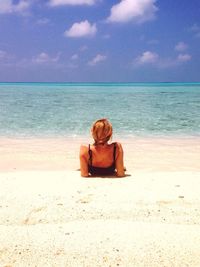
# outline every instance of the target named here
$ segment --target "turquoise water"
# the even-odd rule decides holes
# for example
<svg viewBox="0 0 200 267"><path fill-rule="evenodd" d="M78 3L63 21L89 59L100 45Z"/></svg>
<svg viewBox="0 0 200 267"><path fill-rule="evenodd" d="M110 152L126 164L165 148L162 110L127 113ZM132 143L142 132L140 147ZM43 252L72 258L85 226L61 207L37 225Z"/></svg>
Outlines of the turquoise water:
<svg viewBox="0 0 200 267"><path fill-rule="evenodd" d="M97 119L104 117L108 118L112 122L115 134L119 136L133 136L137 135L142 136L200 135L200 83L186 84L161 83L153 84L89 84L33 83L0 83L0 136L25 136L29 137L54 136L83 136L89 134L91 123Z"/></svg>

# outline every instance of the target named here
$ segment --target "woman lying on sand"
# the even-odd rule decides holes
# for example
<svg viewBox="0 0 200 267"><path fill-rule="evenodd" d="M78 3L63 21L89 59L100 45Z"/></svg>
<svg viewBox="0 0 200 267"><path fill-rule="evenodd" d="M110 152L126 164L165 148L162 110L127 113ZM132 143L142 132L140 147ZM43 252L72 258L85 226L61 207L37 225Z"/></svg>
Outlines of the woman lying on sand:
<svg viewBox="0 0 200 267"><path fill-rule="evenodd" d="M121 144L117 142L112 143L108 143L112 136L112 126L110 122L106 119L100 119L95 122L91 128L91 132L94 140L94 144L88 146L82 145L80 148L80 162L81 176L85 177L94 176L111 176L115 175L116 176L121 177L125 176L124 170L123 155L123 150Z"/></svg>

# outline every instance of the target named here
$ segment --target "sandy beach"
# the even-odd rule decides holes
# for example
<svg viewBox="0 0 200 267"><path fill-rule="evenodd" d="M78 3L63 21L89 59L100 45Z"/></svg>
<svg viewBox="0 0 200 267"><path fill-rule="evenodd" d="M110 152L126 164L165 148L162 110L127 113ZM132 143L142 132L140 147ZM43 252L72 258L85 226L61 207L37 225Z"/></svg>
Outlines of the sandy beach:
<svg viewBox="0 0 200 267"><path fill-rule="evenodd" d="M4 267L51 266L89 267L104 266L150 266L155 267L160 266L195 267L200 266L200 172L200 141L198 137L166 138L135 138L120 140L124 147L127 176L123 178L81 178L78 170L79 166L78 153L80 144L91 140L61 139L28 139L0 138L0 266Z"/></svg>

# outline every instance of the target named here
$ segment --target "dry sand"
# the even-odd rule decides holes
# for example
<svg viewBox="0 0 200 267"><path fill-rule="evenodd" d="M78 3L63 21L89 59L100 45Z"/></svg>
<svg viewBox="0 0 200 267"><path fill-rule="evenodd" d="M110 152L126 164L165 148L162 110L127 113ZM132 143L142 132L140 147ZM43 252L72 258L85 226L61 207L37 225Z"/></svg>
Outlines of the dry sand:
<svg viewBox="0 0 200 267"><path fill-rule="evenodd" d="M85 267L108 266L153 266L175 266L179 267L190 266L200 266L200 158L200 143L198 138L179 138L175 139L149 138L143 139L137 138L122 141L125 152L125 160L128 177L115 179L103 178L81 178L78 169L78 151L81 141L62 139L0 139L0 144L0 263L0 267L55 266Z"/></svg>

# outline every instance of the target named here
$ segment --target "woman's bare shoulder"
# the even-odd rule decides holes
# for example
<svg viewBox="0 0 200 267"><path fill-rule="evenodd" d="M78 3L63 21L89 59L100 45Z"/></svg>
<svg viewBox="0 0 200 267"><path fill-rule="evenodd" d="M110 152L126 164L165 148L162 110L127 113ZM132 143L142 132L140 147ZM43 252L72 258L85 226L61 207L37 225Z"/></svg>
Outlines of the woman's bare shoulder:
<svg viewBox="0 0 200 267"><path fill-rule="evenodd" d="M81 150L88 150L89 149L89 145L87 144L81 144L80 149Z"/></svg>
<svg viewBox="0 0 200 267"><path fill-rule="evenodd" d="M88 146L90 145L81 144L80 149L80 155L86 155L84 154L88 153Z"/></svg>
<svg viewBox="0 0 200 267"><path fill-rule="evenodd" d="M115 144L118 149L122 149L122 144L119 142L115 142L112 144Z"/></svg>
<svg viewBox="0 0 200 267"><path fill-rule="evenodd" d="M123 151L122 144L119 142L115 142L116 148L116 152L117 158L119 155L123 155Z"/></svg>

